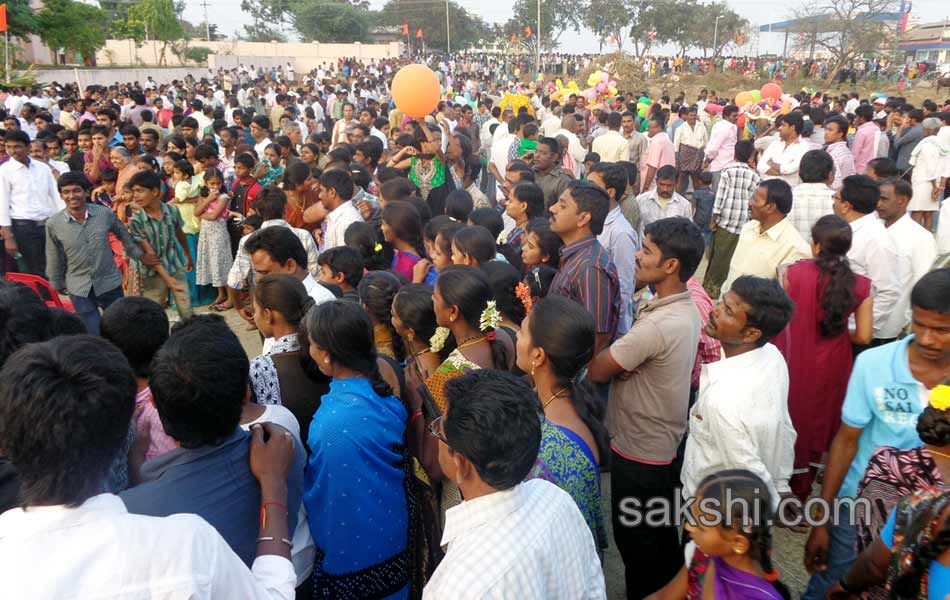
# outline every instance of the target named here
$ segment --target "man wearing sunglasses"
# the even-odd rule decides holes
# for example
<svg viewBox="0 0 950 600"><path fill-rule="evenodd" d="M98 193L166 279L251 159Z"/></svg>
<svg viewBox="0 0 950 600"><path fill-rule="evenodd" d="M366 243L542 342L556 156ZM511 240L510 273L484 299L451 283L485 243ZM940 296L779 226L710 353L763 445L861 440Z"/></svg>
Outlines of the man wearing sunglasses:
<svg viewBox="0 0 950 600"><path fill-rule="evenodd" d="M450 409L430 424L430 433L439 439L439 463L447 479L456 482L465 501L447 511L442 544L448 551L424 590L423 599L494 597L587 599L606 598L603 574L590 529L573 499L552 483L537 479L524 481L536 460L541 438L541 405L528 384L509 373L482 368L446 383Z"/></svg>

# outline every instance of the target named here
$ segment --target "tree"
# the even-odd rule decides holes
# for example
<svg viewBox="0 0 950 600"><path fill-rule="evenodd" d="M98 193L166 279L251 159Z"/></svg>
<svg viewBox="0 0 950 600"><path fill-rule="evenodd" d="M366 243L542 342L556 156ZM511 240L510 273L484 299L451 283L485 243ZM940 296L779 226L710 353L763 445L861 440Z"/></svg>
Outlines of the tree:
<svg viewBox="0 0 950 600"><path fill-rule="evenodd" d="M344 1L325 1L319 2L303 2L294 7L293 25L305 40L315 40L323 42L348 43L366 40L370 26L370 14L366 9L356 7Z"/></svg>
<svg viewBox="0 0 950 600"><path fill-rule="evenodd" d="M252 23L244 26L244 31L241 37L248 41L258 42L285 41L285 37L280 31L281 26L290 17L289 2L268 0L242 0L240 9L250 15Z"/></svg>
<svg viewBox="0 0 950 600"><path fill-rule="evenodd" d="M719 56L727 44L734 43L739 36L748 37L749 33L749 22L734 11L723 0L712 4L697 6L687 31L687 35L693 42L693 46L703 50L704 57L710 50L713 56ZM715 26L718 18L718 27Z"/></svg>
<svg viewBox="0 0 950 600"><path fill-rule="evenodd" d="M5 0L7 7L7 19L9 34L11 38L24 38L30 34L35 33L38 25L36 17L30 6L29 0Z"/></svg>
<svg viewBox="0 0 950 600"><path fill-rule="evenodd" d="M630 12L625 2L618 0L590 0L584 19L584 24L598 36L601 51L605 43L608 43L611 37L615 38L618 48L622 49L626 34L629 29L631 22Z"/></svg>
<svg viewBox="0 0 950 600"><path fill-rule="evenodd" d="M210 41L222 40L226 37L219 32L218 25L213 23L206 27L205 22L193 23L182 19L181 22L184 32L185 39L202 40L206 40L210 31Z"/></svg>
<svg viewBox="0 0 950 600"><path fill-rule="evenodd" d="M829 83L839 70L860 57L878 52L894 32L886 22L875 19L876 15L899 12L899 0L809 0L793 13L801 22L796 39L796 45L811 52L817 49L825 50L832 58L833 68L829 69Z"/></svg>
<svg viewBox="0 0 950 600"><path fill-rule="evenodd" d="M653 43L660 43L671 40L673 34L669 33L673 19L669 17L674 11L674 0L627 0L626 5L631 17L632 24L629 33L629 39L633 42L635 55L641 58L648 52Z"/></svg>
<svg viewBox="0 0 950 600"><path fill-rule="evenodd" d="M109 23L106 13L100 8L70 0L46 0L43 7L36 16L38 34L41 40L54 51L60 48L81 53L84 57L93 56L96 50L104 46L109 30Z"/></svg>
<svg viewBox="0 0 950 600"><path fill-rule="evenodd" d="M542 48L551 49L555 47L562 33L569 28L579 31L582 21L581 15L586 11L586 0L516 0L513 6L514 15L505 26L505 31L515 33L522 32L526 26L530 26L535 36L539 36ZM538 1L541 1L541 15L540 32L538 24Z"/></svg>
<svg viewBox="0 0 950 600"><path fill-rule="evenodd" d="M421 28L423 31L426 47L446 49L447 45L445 4L440 3L436 9L430 3L421 3L417 0L389 0L379 14L380 25L399 26L407 22L412 33ZM451 49L454 51L471 47L487 38L488 27L480 18L471 14L455 2L450 0L448 4L451 30Z"/></svg>
<svg viewBox="0 0 950 600"><path fill-rule="evenodd" d="M142 21L147 38L158 40L163 44L160 53L159 64L165 64L168 45L173 41L184 38L184 30L179 20L173 0L141 0L129 9L129 20Z"/></svg>

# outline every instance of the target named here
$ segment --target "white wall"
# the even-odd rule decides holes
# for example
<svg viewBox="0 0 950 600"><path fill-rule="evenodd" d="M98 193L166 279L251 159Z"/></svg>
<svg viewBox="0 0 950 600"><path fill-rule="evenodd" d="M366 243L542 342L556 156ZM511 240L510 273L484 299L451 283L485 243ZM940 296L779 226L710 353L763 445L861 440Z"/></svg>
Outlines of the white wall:
<svg viewBox="0 0 950 600"><path fill-rule="evenodd" d="M208 75L208 68L202 67L158 68L153 67L136 69L90 69L86 68L78 69L41 69L36 71L38 83L49 83L53 81L61 83L69 83L78 82L81 90L90 85L112 85L118 82L123 83L137 81L143 84L149 75L160 84L170 83L174 79L182 80L189 72L197 79Z"/></svg>

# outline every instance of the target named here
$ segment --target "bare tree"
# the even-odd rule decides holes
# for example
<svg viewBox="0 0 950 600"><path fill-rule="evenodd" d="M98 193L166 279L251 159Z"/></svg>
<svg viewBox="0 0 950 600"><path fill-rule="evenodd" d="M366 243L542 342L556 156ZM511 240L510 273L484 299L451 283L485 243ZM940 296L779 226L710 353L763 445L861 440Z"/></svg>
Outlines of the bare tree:
<svg viewBox="0 0 950 600"><path fill-rule="evenodd" d="M828 78L830 82L839 70L862 56L879 52L892 40L894 22L882 20L883 15L896 14L899 10L899 0L807 0L793 15L800 23L789 32L795 34L795 45L802 50L823 50L832 58L832 64Z"/></svg>

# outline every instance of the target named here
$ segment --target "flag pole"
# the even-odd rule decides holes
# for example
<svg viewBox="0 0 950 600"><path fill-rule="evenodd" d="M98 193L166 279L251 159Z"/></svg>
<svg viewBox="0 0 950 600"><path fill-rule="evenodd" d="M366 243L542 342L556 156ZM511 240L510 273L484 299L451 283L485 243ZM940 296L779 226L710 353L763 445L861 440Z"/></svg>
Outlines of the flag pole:
<svg viewBox="0 0 950 600"><path fill-rule="evenodd" d="M4 73L5 81L8 84L10 80L9 75L9 32L7 27L4 33L5 35L5 47L4 51L5 57Z"/></svg>

